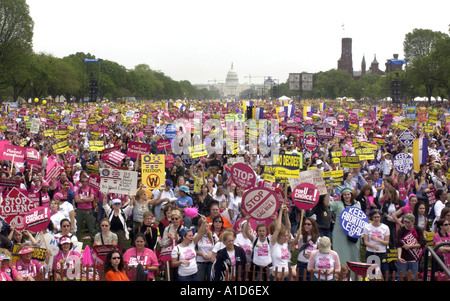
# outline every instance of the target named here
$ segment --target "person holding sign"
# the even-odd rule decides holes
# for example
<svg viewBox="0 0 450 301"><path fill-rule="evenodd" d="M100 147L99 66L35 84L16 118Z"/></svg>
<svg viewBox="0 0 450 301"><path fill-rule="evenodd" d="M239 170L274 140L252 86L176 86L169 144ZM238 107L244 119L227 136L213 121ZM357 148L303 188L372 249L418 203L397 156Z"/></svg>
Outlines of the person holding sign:
<svg viewBox="0 0 450 301"><path fill-rule="evenodd" d="M360 204L355 201L355 197L352 192L352 188L346 187L341 190L340 199L335 201L327 200L325 201L325 205L329 205L330 211L335 213L336 217L336 221L332 233L333 250L337 252L342 262L352 261L355 262L359 262L360 260L361 245L360 238L353 238L347 235L347 233L342 230L340 217L342 212L348 207L355 207L360 209Z"/></svg>
<svg viewBox="0 0 450 301"><path fill-rule="evenodd" d="M409 213L404 216L404 223L397 233L396 242L398 260L397 265L397 272L398 274L402 273L404 275L409 269L414 276L418 271L419 263L426 241L421 228L417 226L414 226L415 216L411 213Z"/></svg>

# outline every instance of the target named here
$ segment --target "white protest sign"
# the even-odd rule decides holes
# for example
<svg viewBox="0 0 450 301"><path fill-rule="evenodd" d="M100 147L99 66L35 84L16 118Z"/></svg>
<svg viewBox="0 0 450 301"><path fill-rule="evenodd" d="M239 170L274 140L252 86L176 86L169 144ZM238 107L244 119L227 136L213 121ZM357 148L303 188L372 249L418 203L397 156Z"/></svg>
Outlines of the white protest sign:
<svg viewBox="0 0 450 301"><path fill-rule="evenodd" d="M319 191L321 196L322 195L326 195L327 193L327 187L322 175L322 171L318 169L310 169L312 170L303 171L299 173L299 177L297 178L287 178L289 179L289 183L292 189L293 189L302 183L308 183L313 184Z"/></svg>
<svg viewBox="0 0 450 301"><path fill-rule="evenodd" d="M100 175L101 179L100 184L100 191L105 192L116 193L130 195L136 195L137 186L138 182L138 173L134 171L129 171L113 169L103 168L99 168Z"/></svg>

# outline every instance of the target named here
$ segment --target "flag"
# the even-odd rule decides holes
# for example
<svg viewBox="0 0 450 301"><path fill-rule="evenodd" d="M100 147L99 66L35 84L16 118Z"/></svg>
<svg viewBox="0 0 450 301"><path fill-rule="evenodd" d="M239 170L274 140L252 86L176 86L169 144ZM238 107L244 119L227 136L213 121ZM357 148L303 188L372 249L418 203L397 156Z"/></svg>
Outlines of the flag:
<svg viewBox="0 0 450 301"><path fill-rule="evenodd" d="M321 102L319 105L319 110L321 111L325 111L325 108L326 106L324 102Z"/></svg>
<svg viewBox="0 0 450 301"><path fill-rule="evenodd" d="M295 105L294 105L288 104L290 105L284 106L284 110L286 113L286 115L285 120L290 117L293 117L295 112Z"/></svg>
<svg viewBox="0 0 450 301"><path fill-rule="evenodd" d="M309 112L312 112L312 110L311 106L303 106L303 117L307 117Z"/></svg>
<svg viewBox="0 0 450 301"><path fill-rule="evenodd" d="M420 169L420 165L427 162L428 150L428 138L418 138L413 141L413 153L414 171L418 173Z"/></svg>
<svg viewBox="0 0 450 301"><path fill-rule="evenodd" d="M264 108L260 107L253 107L252 110L252 119L258 120L262 120L264 115Z"/></svg>

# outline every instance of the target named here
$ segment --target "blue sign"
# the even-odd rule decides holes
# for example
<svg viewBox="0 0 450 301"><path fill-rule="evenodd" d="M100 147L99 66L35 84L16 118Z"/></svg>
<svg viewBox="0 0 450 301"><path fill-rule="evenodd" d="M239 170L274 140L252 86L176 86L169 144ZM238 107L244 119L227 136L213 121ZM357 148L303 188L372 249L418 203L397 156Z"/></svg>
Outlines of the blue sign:
<svg viewBox="0 0 450 301"><path fill-rule="evenodd" d="M176 136L176 128L175 124L169 124L166 126L165 133L165 138L168 139L174 139Z"/></svg>
<svg viewBox="0 0 450 301"><path fill-rule="evenodd" d="M396 171L401 174L408 174L412 171L414 163L412 155L407 153L398 153L398 154L394 156L393 163L394 166Z"/></svg>
<svg viewBox="0 0 450 301"><path fill-rule="evenodd" d="M343 231L349 236L353 238L360 238L363 233L365 226L370 222L367 216L360 208L356 207L348 207L344 210L343 210L340 216L340 224Z"/></svg>
<svg viewBox="0 0 450 301"><path fill-rule="evenodd" d="M416 138L413 133L411 133L407 128L403 133L399 135L399 139L403 144L403 145L407 147L411 145Z"/></svg>

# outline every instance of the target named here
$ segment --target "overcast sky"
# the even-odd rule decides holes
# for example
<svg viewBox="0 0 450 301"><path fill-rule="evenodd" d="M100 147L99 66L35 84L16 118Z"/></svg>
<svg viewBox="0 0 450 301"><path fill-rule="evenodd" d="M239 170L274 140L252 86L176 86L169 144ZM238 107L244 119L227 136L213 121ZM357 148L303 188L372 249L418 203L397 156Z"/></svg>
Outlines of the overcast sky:
<svg viewBox="0 0 450 301"><path fill-rule="evenodd" d="M35 52L45 52L60 58L78 52L90 53L101 59L114 61L130 70L139 64L147 64L154 70L160 70L176 81L187 80L194 84L207 83L214 80L224 81L232 63L241 83L248 82L261 83L264 76L271 76L281 83L288 79L289 73L326 71L337 68L337 62L341 54L341 38L352 37L353 65L354 71L360 71L363 54L368 68L375 55L383 71L385 62L396 53L403 59L403 42L406 34L415 28L428 29L448 33L450 0L406 1L324 0L320 1L288 0L269 1L265 0L126 0L27 0L34 23L33 47Z"/></svg>

